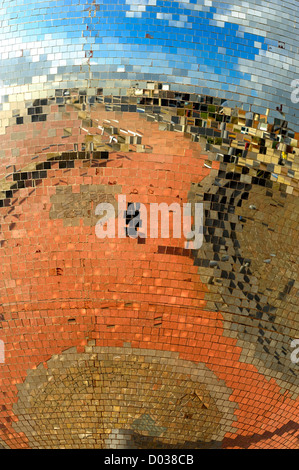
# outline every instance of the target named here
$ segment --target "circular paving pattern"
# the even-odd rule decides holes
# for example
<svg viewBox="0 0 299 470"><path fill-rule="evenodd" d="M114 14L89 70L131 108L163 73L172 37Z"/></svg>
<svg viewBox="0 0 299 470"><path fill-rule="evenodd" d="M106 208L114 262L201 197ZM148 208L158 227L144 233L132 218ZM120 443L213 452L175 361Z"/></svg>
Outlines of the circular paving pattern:
<svg viewBox="0 0 299 470"><path fill-rule="evenodd" d="M31 448L110 448L165 447L171 448L190 447L207 444L219 445L226 432L231 430L231 424L235 418L233 414L236 404L229 402L230 392L203 363L196 364L179 359L178 354L158 351L124 348L100 348L88 346L84 353L78 354L75 348L52 358L46 364L46 369L42 366L30 372L18 393L19 399L14 410L19 419L14 425L15 431L26 433Z"/></svg>

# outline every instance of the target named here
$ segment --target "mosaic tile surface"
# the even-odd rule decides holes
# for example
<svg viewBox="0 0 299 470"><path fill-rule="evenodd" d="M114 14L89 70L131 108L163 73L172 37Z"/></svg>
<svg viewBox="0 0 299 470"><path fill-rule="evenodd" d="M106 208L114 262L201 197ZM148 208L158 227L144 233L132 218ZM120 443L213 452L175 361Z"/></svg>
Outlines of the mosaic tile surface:
<svg viewBox="0 0 299 470"><path fill-rule="evenodd" d="M298 1L254 1L249 3L238 0L226 2L207 0L164 1L160 0L120 0L48 1L15 0L1 2L2 15L0 56L4 66L0 75L4 88L2 92L4 101L20 91L52 89L52 84L64 82L66 87L72 87L77 81L81 87L88 82L99 79L110 80L157 80L176 84L182 92L191 87L193 91L226 99L231 103L255 104L258 113L270 108L274 117L278 116L277 108L282 110L288 120L293 126L298 124L298 109L290 99L292 81L298 79L298 25L296 21L298 13ZM107 84L107 88L114 88L115 84Z"/></svg>
<svg viewBox="0 0 299 470"><path fill-rule="evenodd" d="M1 2L0 57L0 228L1 269L0 276L0 338L5 344L5 361L0 364L0 448L103 448L110 449L299 448L299 361L294 360L292 341L299 339L298 294L298 196L299 152L298 105L291 100L291 82L298 77L297 2L247 2L130 0L31 2ZM197 250L186 248L183 238L130 238L131 207L138 214L138 204L204 203L203 246ZM111 203L119 219L117 200L121 193L127 197L125 238L98 239L95 232L97 204ZM140 218L139 231L145 230Z"/></svg>

